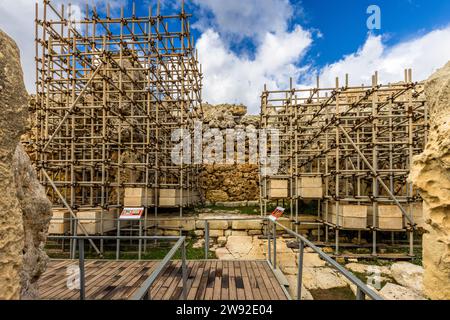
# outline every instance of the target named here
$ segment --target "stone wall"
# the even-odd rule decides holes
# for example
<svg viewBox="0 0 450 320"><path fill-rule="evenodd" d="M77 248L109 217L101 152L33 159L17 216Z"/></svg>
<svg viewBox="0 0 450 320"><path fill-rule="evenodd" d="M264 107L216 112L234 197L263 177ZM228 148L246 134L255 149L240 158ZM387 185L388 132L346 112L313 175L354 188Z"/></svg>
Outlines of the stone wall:
<svg viewBox="0 0 450 320"><path fill-rule="evenodd" d="M45 269L47 257L43 250L51 214L50 204L45 196L45 191L39 183L34 170L27 155L19 142L21 135L26 132L28 96L24 84L19 51L13 40L0 30L0 194L0 257L0 299L36 298L37 294L36 283L40 275Z"/></svg>
<svg viewBox="0 0 450 320"><path fill-rule="evenodd" d="M254 201L259 199L259 188L258 165L249 163L248 141L246 141L246 155L245 164L231 164L229 165L221 163L204 165L203 170L200 175L200 183L203 199L210 203L225 202L248 201ZM208 104L203 105L204 115L204 122L203 129L219 129L225 137L225 129L248 130L255 130L259 128L259 116L247 115L247 108L242 105L235 105L225 104L213 106Z"/></svg>
<svg viewBox="0 0 450 320"><path fill-rule="evenodd" d="M429 108L430 122L430 129L427 145L423 153L414 159L410 177L420 192L424 200L424 218L426 222L426 232L423 237L424 290L425 294L432 299L450 299L450 63L430 77L426 84L425 89Z"/></svg>

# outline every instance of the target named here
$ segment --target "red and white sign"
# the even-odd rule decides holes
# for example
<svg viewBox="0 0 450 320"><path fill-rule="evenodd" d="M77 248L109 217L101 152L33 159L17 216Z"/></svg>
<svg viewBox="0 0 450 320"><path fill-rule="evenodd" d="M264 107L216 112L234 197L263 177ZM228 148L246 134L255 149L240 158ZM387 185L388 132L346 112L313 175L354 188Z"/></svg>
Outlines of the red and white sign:
<svg viewBox="0 0 450 320"><path fill-rule="evenodd" d="M269 217L272 221L277 221L283 214L285 210L285 208L279 207L277 207L271 214Z"/></svg>
<svg viewBox="0 0 450 320"><path fill-rule="evenodd" d="M140 220L144 212L144 208L124 208L119 218L121 220Z"/></svg>

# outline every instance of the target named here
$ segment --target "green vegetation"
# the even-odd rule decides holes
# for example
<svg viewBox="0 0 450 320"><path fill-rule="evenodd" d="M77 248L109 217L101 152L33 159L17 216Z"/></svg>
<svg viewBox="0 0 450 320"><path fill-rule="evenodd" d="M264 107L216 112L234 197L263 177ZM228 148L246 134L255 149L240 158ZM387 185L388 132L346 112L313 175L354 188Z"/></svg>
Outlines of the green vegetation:
<svg viewBox="0 0 450 320"><path fill-rule="evenodd" d="M147 252L141 254L141 260L162 260L170 250L171 246L166 243L160 243L156 246L152 245L147 245ZM186 255L188 260L199 260L204 259L204 248L193 248L193 244L197 241L194 239L188 239L186 247ZM125 250L128 248L124 245L120 254L120 260L138 260L138 254L135 250L133 251ZM65 259L69 258L69 252L54 252L52 251L47 253L51 259ZM112 260L116 258L116 252L113 250L106 250L103 255L104 259ZM99 259L99 256L92 250L90 250L85 253L85 259ZM179 249L173 259L181 259L181 253ZM214 253L209 252L208 258L213 259L215 258Z"/></svg>
<svg viewBox="0 0 450 320"><path fill-rule="evenodd" d="M336 288L326 289L320 289L310 290L311 295L313 296L314 300L327 300L331 301L338 300L355 300L355 296L351 289L347 285L347 287Z"/></svg>

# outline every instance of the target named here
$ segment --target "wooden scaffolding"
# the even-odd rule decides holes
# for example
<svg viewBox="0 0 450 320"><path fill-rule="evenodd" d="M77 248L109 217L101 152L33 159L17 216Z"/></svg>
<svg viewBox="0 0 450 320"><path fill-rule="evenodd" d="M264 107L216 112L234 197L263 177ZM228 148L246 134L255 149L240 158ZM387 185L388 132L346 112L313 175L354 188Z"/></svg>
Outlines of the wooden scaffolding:
<svg viewBox="0 0 450 320"><path fill-rule="evenodd" d="M261 128L280 130L280 168L277 174L261 177L261 201L265 211L268 203L281 199L289 203L291 220L298 226L301 207L299 203L310 202L317 203L317 222L325 231L325 242L329 244L329 230L333 231L335 238L335 255L340 254L340 230L356 230L359 240L363 231L372 233L372 255L377 257L377 233L382 232L409 232L409 256L413 255L413 233L421 222L422 204L420 196L407 179L413 157L423 151L427 138L428 118L422 83L412 82L412 70L406 70L404 81L385 85L379 84L377 72L373 77L371 86L349 86L348 74L343 84L336 78L335 87L321 89L318 77L316 88L297 89L292 86L287 91L270 91L265 88L261 100ZM318 230L318 242L322 231Z"/></svg>
<svg viewBox="0 0 450 320"><path fill-rule="evenodd" d="M202 120L201 95L201 71L190 30L190 15L185 12L183 1L179 14L161 15L159 0L156 12L150 8L147 16L138 16L135 4L128 14L122 7L115 17L109 7L103 15L94 7L86 6L82 16L73 15L71 6L57 8L49 0L44 0L41 8L36 2L36 55L37 101L35 111L36 131L33 156L42 181L55 207L63 206L74 220L82 210L99 209L101 220L113 210L122 210L125 198L138 198L139 204L146 208L146 215L153 211L156 216L160 207L177 207L182 217L183 208L199 201L197 188L198 166L186 163L173 163L171 153L175 144L171 136L176 128L185 133L193 129L195 119ZM76 228L72 224L70 234L76 233Z"/></svg>

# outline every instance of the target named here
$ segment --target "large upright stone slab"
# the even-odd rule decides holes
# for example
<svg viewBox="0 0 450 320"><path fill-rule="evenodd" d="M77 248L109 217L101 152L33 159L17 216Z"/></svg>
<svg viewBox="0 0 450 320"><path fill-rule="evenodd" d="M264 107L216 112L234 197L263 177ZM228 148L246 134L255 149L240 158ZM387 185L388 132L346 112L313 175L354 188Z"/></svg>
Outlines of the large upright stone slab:
<svg viewBox="0 0 450 320"><path fill-rule="evenodd" d="M409 179L415 184L424 200L423 212L426 232L423 236L424 293L431 299L441 299L446 300L450 299L450 62L429 78L425 86L425 90L429 112L430 128L427 146L422 154L414 158Z"/></svg>
<svg viewBox="0 0 450 320"><path fill-rule="evenodd" d="M24 233L21 208L17 198L13 172L13 157L21 135L24 133L26 116L27 100L27 94L23 81L19 51L13 40L0 29L0 195L0 289L0 299L16 299L20 298L21 286L20 275L22 268L22 252L24 245Z"/></svg>

